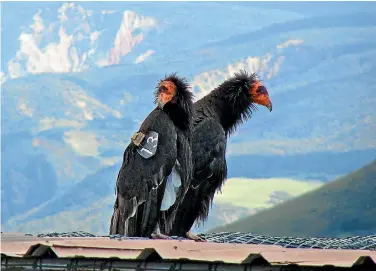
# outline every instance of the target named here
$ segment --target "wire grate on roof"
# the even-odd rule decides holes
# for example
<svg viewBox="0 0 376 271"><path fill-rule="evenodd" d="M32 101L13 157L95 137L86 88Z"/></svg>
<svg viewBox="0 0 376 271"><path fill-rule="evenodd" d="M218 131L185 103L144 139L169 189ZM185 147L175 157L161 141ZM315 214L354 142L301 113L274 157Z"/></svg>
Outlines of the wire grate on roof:
<svg viewBox="0 0 376 271"><path fill-rule="evenodd" d="M199 236L210 242L221 243L257 244L272 245L278 245L287 248L305 248L328 249L344 249L367 250L372 250L376 251L376 235L348 237L342 238L330 238L320 237L322 238L308 237L304 238L300 237L280 237L261 235L249 233L231 232L223 232L219 233L200 234ZM150 238L134 237L128 237L121 235L96 235L82 231L77 231L73 232L68 232L56 233L58 232L36 234L37 237L107 237L112 239L127 240L147 240ZM186 240L185 238L177 237L171 237L171 239L180 240Z"/></svg>
<svg viewBox="0 0 376 271"><path fill-rule="evenodd" d="M227 232L203 234L200 236L211 242L224 243L256 244L277 245L287 248L306 248L329 249L345 249L368 250L376 250L376 235L348 237L342 238L328 238L322 237L318 238L312 237L277 237L261 235L249 233L243 233L235 232L233 233Z"/></svg>

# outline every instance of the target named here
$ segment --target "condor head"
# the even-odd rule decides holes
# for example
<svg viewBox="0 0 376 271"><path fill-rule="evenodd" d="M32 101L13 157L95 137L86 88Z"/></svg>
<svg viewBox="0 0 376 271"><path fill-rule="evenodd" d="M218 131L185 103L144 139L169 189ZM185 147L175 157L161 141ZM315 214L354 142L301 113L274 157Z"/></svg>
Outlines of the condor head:
<svg viewBox="0 0 376 271"><path fill-rule="evenodd" d="M193 93L189 89L190 87L185 77L177 77L176 73L172 74L167 76L159 82L156 89L155 96L155 101L160 109L164 109L167 104L171 104L181 108L187 110L192 106L193 102Z"/></svg>
<svg viewBox="0 0 376 271"><path fill-rule="evenodd" d="M251 81L251 86L248 91L250 98L252 103L255 103L264 106L269 109L270 113L272 110L272 103L267 90L263 83L256 79Z"/></svg>
<svg viewBox="0 0 376 271"><path fill-rule="evenodd" d="M272 111L272 103L268 91L261 81L258 79L258 75L256 73L248 74L246 70L241 70L225 81L219 86L217 91L225 94L218 94L224 96L224 100L228 101L233 118L237 119L241 116L246 119L251 115L253 110L257 110L256 104L264 106L270 110L268 111Z"/></svg>
<svg viewBox="0 0 376 271"><path fill-rule="evenodd" d="M174 82L173 82L169 80L163 80L163 81L159 83L157 90L157 104L160 109L163 109L164 105L168 103L168 102L175 103L176 103L176 99L177 87Z"/></svg>
<svg viewBox="0 0 376 271"><path fill-rule="evenodd" d="M155 95L155 102L159 108L169 114L177 126L183 124L185 127L192 117L193 107L193 94L190 90L190 87L186 79L186 78L177 76L176 73L174 73L167 76L159 82L156 88Z"/></svg>

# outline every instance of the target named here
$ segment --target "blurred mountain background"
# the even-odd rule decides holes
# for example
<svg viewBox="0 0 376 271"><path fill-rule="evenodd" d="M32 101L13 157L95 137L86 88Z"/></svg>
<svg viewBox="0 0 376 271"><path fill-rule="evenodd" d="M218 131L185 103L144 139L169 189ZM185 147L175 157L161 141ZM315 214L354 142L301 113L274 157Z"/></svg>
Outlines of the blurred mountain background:
<svg viewBox="0 0 376 271"><path fill-rule="evenodd" d="M247 217L214 229L209 232L251 232L274 236L317 237L345 237L355 235L367 235L376 233L376 218L375 214L376 206L375 200L376 188L376 159L372 163L368 164L360 169L348 174L309 192L294 198L287 200L282 203Z"/></svg>
<svg viewBox="0 0 376 271"><path fill-rule="evenodd" d="M228 149L229 178L221 193L216 196L208 221L194 229L199 232L233 222L316 189L373 161L376 156L376 39L376 3L366 2L115 2L1 2L1 37L1 223L3 231L43 232L83 230L100 234L107 234L115 196L114 192L116 177L122 161L122 154L132 135L153 107L153 90L158 80L168 73L176 72L189 78L197 100L241 68L260 74L270 93L274 105L271 113L262 108L230 138ZM351 226L345 233L352 235Z"/></svg>

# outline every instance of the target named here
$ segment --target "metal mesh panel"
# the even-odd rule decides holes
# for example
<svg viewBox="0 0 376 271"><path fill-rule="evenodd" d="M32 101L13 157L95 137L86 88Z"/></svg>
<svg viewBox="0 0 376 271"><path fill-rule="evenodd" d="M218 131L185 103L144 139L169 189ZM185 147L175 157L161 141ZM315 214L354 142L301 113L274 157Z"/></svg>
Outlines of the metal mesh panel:
<svg viewBox="0 0 376 271"><path fill-rule="evenodd" d="M328 249L345 249L368 250L372 250L376 251L376 235L348 237L342 238L319 238L309 237L305 238L299 237L282 237L268 236L249 233L229 232L221 232L223 233L200 234L199 236L210 242L223 243L257 244L272 245L278 245L287 248L305 248ZM112 239L131 240L144 240L150 238L134 237L128 237L121 235L96 235L86 232L79 231L75 232L67 232L57 233L57 232L37 234L38 237L107 237ZM176 239L183 240L186 238L176 237L171 237L171 239Z"/></svg>
<svg viewBox="0 0 376 271"><path fill-rule="evenodd" d="M247 233L242 233L236 232L234 233L226 232L220 233L204 234L200 235L211 242L226 243L256 244L277 245L287 248L306 248L329 249L345 249L376 250L376 235L348 237L340 238L328 238L320 237L322 238L308 237L291 237L269 236Z"/></svg>

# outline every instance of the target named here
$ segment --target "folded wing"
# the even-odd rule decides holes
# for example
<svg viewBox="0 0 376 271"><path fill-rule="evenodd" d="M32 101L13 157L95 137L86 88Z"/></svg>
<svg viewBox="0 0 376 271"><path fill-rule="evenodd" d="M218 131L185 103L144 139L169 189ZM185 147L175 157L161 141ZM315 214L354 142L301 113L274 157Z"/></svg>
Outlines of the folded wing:
<svg viewBox="0 0 376 271"><path fill-rule="evenodd" d="M116 186L117 195L114 207L114 212L111 221L110 234L121 234L129 236L148 236L154 231L157 224L167 179L171 174L177 159L177 132L169 117L162 110L154 110L145 120L140 129L143 134L147 135L150 130L158 134L158 139L146 137L143 140L157 142L157 146L155 154L151 157L145 158L140 150L141 146L136 146L132 141L124 152L123 163L118 175Z"/></svg>

